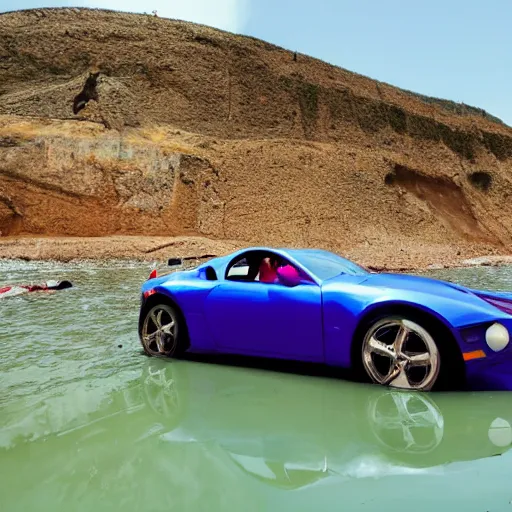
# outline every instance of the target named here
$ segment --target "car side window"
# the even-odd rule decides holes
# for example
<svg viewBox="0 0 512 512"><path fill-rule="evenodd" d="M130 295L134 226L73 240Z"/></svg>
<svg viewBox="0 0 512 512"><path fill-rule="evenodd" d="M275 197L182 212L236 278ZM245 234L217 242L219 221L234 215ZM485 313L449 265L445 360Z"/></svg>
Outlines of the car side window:
<svg viewBox="0 0 512 512"><path fill-rule="evenodd" d="M249 264L246 258L244 257L231 266L226 276L226 279L231 280L239 280L244 281L248 279L249 273L250 267L249 269Z"/></svg>
<svg viewBox="0 0 512 512"><path fill-rule="evenodd" d="M236 261L232 262L228 268L225 279L232 281L255 282L280 285L284 284L278 274L278 269L280 269L282 277L284 276L285 282L288 283L293 279L298 282L302 280L311 280L306 276L287 260L272 253L264 252L257 254L252 253L241 256Z"/></svg>

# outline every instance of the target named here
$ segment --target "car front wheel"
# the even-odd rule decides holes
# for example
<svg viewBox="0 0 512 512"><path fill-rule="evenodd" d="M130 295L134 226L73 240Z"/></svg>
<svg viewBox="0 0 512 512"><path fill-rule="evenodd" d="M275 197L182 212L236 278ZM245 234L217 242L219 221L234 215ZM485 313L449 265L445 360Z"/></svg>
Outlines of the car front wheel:
<svg viewBox="0 0 512 512"><path fill-rule="evenodd" d="M430 332L416 322L401 316L390 316L376 321L369 326L364 336L362 346L362 363L365 371L372 381L378 384L401 389L428 391L434 387L440 374L441 366L441 357L439 348Z"/></svg>

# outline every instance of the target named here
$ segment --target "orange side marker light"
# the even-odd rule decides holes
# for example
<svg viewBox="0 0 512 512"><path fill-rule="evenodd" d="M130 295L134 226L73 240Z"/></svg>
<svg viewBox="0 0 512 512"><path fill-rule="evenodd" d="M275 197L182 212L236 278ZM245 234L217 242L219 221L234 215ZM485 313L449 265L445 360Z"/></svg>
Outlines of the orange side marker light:
<svg viewBox="0 0 512 512"><path fill-rule="evenodd" d="M463 357L464 361L468 361L476 359L485 358L486 356L485 352L482 350L477 350L475 351L463 353Z"/></svg>

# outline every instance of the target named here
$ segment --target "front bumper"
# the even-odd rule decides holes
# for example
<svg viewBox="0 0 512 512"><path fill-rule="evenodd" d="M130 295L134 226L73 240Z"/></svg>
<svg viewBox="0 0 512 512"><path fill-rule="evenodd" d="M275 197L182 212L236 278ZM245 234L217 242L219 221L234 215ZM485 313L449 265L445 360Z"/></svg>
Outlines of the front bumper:
<svg viewBox="0 0 512 512"><path fill-rule="evenodd" d="M512 339L512 320L507 314L507 318L499 318L495 320L460 329L458 333L460 337L460 346L465 362L466 384L470 390L501 390L512 391L512 340L503 350L493 351L486 342L486 331L495 321L506 327Z"/></svg>
<svg viewBox="0 0 512 512"><path fill-rule="evenodd" d="M475 391L512 391L512 357L504 355L502 359L494 358L493 362L482 360L469 363L466 366L466 384L469 389Z"/></svg>

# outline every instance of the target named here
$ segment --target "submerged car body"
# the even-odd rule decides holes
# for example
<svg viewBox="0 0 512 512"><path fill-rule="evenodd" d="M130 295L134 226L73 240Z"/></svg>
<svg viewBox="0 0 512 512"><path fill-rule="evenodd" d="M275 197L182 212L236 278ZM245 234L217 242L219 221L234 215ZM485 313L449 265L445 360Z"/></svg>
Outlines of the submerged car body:
<svg viewBox="0 0 512 512"><path fill-rule="evenodd" d="M389 273L373 273L331 252L313 249L278 249L254 247L213 259L196 267L149 279L142 286L139 332L142 344L150 355L174 355L179 347L181 352L233 354L319 363L349 369L359 369L375 382L399 388L430 390L442 379L463 388L480 389L512 389L512 350L509 339L512 328L512 294L475 290L451 283L424 277ZM269 258L294 268L294 276L280 279L279 269L275 282L258 282L258 264ZM167 325L155 321L168 313L157 312L160 304L170 304ZM173 329L176 324L180 327L180 339ZM170 341L173 349L166 350Z"/></svg>

